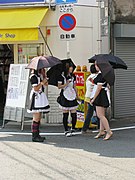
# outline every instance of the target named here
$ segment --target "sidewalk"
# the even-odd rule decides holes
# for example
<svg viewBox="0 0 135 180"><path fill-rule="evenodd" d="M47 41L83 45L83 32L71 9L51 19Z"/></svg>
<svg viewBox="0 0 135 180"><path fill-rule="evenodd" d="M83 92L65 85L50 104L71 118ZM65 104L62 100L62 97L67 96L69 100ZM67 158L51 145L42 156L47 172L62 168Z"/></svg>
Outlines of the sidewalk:
<svg viewBox="0 0 135 180"><path fill-rule="evenodd" d="M129 118L115 119L111 119L109 123L110 123L110 127L113 129L114 128L119 128L126 127L135 126L135 117L131 117L133 118ZM48 133L46 132L59 133L57 132L62 133L64 131L63 126L62 124L41 124L41 132L45 132ZM2 128L2 126L0 126L0 131L6 131L21 132L21 124L18 122L9 121L9 122L5 124L5 128ZM28 122L24 123L24 128L23 132L31 132L31 122Z"/></svg>

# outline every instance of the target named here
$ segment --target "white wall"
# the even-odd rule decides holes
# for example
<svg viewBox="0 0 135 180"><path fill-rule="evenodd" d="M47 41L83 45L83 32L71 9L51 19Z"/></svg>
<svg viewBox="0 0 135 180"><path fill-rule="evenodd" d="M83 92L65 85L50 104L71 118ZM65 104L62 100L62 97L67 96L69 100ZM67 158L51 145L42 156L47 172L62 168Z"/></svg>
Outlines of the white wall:
<svg viewBox="0 0 135 180"><path fill-rule="evenodd" d="M77 23L76 27L72 32L76 34L76 39L69 42L69 46L71 58L73 59L76 64L82 65L84 64L89 65L88 63L88 59L89 57L94 55L95 54L100 53L100 32L99 15L99 11L98 7L77 6L75 6L74 9L73 15L76 17ZM67 57L67 42L59 39L59 35L63 32L66 33L62 30L61 30L58 24L58 21L62 13L59 12L59 8L57 7L56 11L49 11L43 23L41 24L45 24L47 28L51 30L51 34L47 37L47 41L53 53L53 55L63 59Z"/></svg>
<svg viewBox="0 0 135 180"><path fill-rule="evenodd" d="M97 6L84 6L80 5L85 2L85 4L89 4L90 5L90 1L83 0L79 0L77 5L74 6L74 11L72 14L76 17L77 21L77 23L76 27L72 32L76 34L76 38L75 40L69 41L69 44L70 56L76 65L87 65L89 70L88 58L96 54L100 53L100 19L99 15L100 11L98 7ZM47 41L50 48L53 53L53 55L60 58L61 59L63 59L67 58L67 42L59 39L59 37L60 33L65 32L61 30L58 24L59 17L63 14L59 12L59 8L57 5L56 11L49 11L46 16L43 22L42 23L43 27L45 25L47 29L51 29L51 34L47 36ZM49 85L48 92L48 97L51 108L51 110L49 114L49 122L51 123L55 123L62 122L62 113L56 101L57 97L58 97L59 91L56 87L50 86ZM95 5L95 1L91 1L92 4ZM46 52L49 55L48 49Z"/></svg>
<svg viewBox="0 0 135 180"><path fill-rule="evenodd" d="M98 6L98 2L97 4L96 0L78 0L78 3L77 4L89 5L94 6Z"/></svg>

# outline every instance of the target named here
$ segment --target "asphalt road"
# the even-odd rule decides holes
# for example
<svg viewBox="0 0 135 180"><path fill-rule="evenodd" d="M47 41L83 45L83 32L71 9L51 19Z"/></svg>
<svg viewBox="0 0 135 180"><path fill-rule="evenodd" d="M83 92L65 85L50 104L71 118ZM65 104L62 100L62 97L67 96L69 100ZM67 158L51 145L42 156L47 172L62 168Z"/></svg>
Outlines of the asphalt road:
<svg viewBox="0 0 135 180"><path fill-rule="evenodd" d="M130 129L128 130L115 131L113 136L111 140L105 142L101 139L96 140L93 138L95 134L91 133L90 135L76 135L75 137L55 136L47 136L47 140L43 143L37 143L31 142L31 135L8 135L0 134L0 180L61 180L115 180L134 180L135 178L135 129Z"/></svg>

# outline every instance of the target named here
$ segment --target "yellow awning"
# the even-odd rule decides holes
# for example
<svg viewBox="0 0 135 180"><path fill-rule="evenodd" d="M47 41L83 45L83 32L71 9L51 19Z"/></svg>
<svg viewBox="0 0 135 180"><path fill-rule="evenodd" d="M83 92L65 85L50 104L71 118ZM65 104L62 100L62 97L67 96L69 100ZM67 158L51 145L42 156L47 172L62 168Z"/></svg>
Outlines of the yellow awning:
<svg viewBox="0 0 135 180"><path fill-rule="evenodd" d="M38 28L40 25L40 24L48 10L48 8L25 8L21 9L17 8L19 9L0 9L0 42L3 41L25 41L34 40L38 40Z"/></svg>

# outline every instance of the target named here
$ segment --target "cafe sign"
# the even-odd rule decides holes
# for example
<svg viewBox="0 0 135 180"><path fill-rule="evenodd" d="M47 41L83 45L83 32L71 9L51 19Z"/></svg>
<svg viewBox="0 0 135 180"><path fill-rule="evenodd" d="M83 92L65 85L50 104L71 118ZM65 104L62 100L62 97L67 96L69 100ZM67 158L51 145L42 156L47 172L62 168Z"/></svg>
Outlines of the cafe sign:
<svg viewBox="0 0 135 180"><path fill-rule="evenodd" d="M38 40L38 30L36 29L9 29L9 30L7 29L5 30L0 30L0 42L15 41L25 41Z"/></svg>

